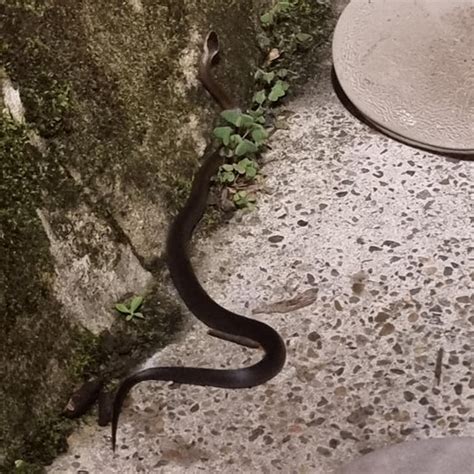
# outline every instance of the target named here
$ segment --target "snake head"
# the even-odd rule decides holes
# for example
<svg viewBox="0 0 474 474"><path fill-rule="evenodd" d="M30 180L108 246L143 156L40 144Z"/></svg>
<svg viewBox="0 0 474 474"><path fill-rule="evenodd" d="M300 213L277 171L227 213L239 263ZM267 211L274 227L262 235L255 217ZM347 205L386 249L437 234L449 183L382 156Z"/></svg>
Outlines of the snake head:
<svg viewBox="0 0 474 474"><path fill-rule="evenodd" d="M210 64L214 61L217 56L219 52L219 41L217 33L214 31L210 31L207 35L204 44L204 56L206 62Z"/></svg>

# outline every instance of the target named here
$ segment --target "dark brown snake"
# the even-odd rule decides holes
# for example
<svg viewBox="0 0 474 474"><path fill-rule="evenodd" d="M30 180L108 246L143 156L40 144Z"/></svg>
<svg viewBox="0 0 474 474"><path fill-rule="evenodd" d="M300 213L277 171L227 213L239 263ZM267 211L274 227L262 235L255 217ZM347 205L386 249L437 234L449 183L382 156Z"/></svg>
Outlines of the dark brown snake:
<svg viewBox="0 0 474 474"><path fill-rule="evenodd" d="M112 410L112 445L115 450L119 417L124 400L131 389L140 382L155 380L160 381L171 381L176 383L218 387L234 389L251 387L263 384L278 374L284 366L286 355L285 345L278 333L266 324L237 314L227 310L214 301L202 287L195 274L188 253L188 247L194 228L201 218L206 207L211 180L222 163L219 149L205 151L202 164L194 178L191 191L186 203L175 219L169 230L166 246L167 263L172 280L181 298L190 311L201 321L216 332L229 335L229 340L241 338L250 340L259 344L265 353L262 359L254 365L245 368L221 370L217 369L188 367L155 367L137 371L127 376L122 380L115 393ZM210 74L212 63L220 50L216 32L210 32L206 38L202 57L200 63L198 77L205 87L223 109L237 108L234 102Z"/></svg>

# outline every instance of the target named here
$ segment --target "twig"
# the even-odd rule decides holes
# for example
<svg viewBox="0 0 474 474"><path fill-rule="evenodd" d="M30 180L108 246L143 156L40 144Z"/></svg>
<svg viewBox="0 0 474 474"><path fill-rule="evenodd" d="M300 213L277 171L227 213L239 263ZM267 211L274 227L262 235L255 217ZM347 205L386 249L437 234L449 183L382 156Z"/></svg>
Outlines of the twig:
<svg viewBox="0 0 474 474"><path fill-rule="evenodd" d="M434 372L436 381L438 386L440 383L442 368L442 364L444 352L443 348L438 349L437 357Z"/></svg>

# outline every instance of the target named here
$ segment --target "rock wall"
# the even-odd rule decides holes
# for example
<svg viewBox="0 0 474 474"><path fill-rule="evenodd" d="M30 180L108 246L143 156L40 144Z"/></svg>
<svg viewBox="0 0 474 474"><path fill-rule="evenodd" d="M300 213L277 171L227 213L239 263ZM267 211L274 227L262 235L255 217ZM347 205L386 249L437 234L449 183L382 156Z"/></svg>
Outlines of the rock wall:
<svg viewBox="0 0 474 474"><path fill-rule="evenodd" d="M267 2L172 0L138 0L98 2L91 0L10 0L0 2L2 113L0 120L0 304L3 309L0 354L0 471L11 472L9 466L16 459L46 462L63 446L64 434L72 425L58 416L76 384L93 375L118 376L180 329L181 312L167 292L163 280L161 259L165 234L170 217L183 201L218 109L196 80L196 67L203 37L211 27L220 35L224 52L216 75L244 103L252 87L252 71L262 57L255 40L259 13ZM116 302L137 293L148 295L144 311L147 319L141 324L126 323L111 310Z"/></svg>

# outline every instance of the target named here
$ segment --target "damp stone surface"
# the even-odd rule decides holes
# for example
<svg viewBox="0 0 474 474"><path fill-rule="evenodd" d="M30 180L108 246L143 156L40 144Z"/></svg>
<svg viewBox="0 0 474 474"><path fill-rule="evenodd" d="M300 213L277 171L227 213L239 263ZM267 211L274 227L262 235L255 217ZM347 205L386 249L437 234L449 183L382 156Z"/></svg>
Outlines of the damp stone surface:
<svg viewBox="0 0 474 474"><path fill-rule="evenodd" d="M212 297L231 310L263 320L278 330L286 342L288 357L284 370L266 385L246 390L228 390L148 382L135 388L121 416L116 454L110 448L110 428L98 428L92 420L69 438L70 450L51 465L48 473L216 473L331 473L344 464L374 450L403 441L450 436L473 436L474 382L472 352L474 329L474 270L472 232L474 180L473 162L456 160L423 152L388 138L357 121L342 106L332 90L328 63L300 96L281 110L289 126L274 133L271 151L265 157L266 193L259 194L257 211L238 215L205 241L194 242L194 262L200 278ZM222 368L237 367L259 360L258 352L211 338L199 321L183 340L160 351L148 364L172 364ZM306 306L284 312L269 313L273 309L283 310L281 301L304 297Z"/></svg>

